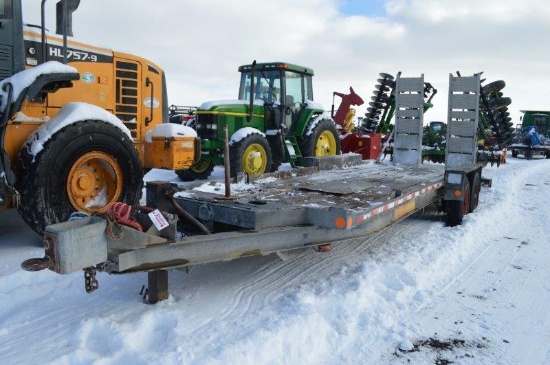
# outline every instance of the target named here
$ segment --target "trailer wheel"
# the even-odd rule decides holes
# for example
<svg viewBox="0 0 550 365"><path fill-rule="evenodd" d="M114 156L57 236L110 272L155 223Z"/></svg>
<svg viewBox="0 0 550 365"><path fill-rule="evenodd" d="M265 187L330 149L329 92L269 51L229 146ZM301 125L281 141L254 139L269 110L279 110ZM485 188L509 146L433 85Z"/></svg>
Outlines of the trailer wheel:
<svg viewBox="0 0 550 365"><path fill-rule="evenodd" d="M16 188L20 194L20 203L17 208L23 219L37 233L42 234L46 226L67 220L72 212L77 211L89 214L105 212L110 204L119 201L132 205L138 204L141 196L143 184L143 172L137 151L131 139L121 130L109 123L97 120L84 120L67 126L54 134L44 145L42 150L35 155L31 153L28 145L24 146L20 152L19 175Z"/></svg>
<svg viewBox="0 0 550 365"><path fill-rule="evenodd" d="M512 150L511 153L512 157L517 158L518 156L518 151L516 150Z"/></svg>
<svg viewBox="0 0 550 365"><path fill-rule="evenodd" d="M272 167L272 160L271 151L267 139L261 135L256 133L254 133L233 144L230 148L230 167L231 177L236 177L241 171L249 175L260 175L271 171Z"/></svg>
<svg viewBox="0 0 550 365"><path fill-rule="evenodd" d="M470 213L474 211L477 207L479 202L479 197L481 189L481 178L479 173L476 173L473 179L471 186L471 196L469 210ZM496 163L499 164L499 162Z"/></svg>
<svg viewBox="0 0 550 365"><path fill-rule="evenodd" d="M451 227L456 226L461 224L464 216L469 213L470 209L470 203L471 199L470 192L470 184L468 178L466 180L463 193L464 197L462 201L458 200L446 200L446 221L447 225Z"/></svg>
<svg viewBox="0 0 550 365"><path fill-rule="evenodd" d="M303 136L300 142L300 147L303 157L315 157L335 155L339 155L341 151L340 141L336 127L333 121L329 119L324 119L317 124L309 136Z"/></svg>
<svg viewBox="0 0 550 365"><path fill-rule="evenodd" d="M214 163L210 160L202 159L192 165L189 169L181 170L176 170L176 173L181 180L184 181L205 180L209 177L214 169Z"/></svg>

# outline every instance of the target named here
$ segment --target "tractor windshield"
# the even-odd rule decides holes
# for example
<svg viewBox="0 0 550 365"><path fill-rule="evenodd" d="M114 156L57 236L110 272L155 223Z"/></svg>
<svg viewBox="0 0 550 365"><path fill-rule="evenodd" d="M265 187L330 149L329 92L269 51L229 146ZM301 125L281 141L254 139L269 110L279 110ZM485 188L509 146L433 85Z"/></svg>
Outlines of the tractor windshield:
<svg viewBox="0 0 550 365"><path fill-rule="evenodd" d="M271 70L267 71L264 70L255 72L254 89L254 99L261 99L269 103L277 102L279 101L281 86L281 72L278 70ZM239 94L239 100L250 100L251 84L251 72L243 72L241 76L241 82Z"/></svg>

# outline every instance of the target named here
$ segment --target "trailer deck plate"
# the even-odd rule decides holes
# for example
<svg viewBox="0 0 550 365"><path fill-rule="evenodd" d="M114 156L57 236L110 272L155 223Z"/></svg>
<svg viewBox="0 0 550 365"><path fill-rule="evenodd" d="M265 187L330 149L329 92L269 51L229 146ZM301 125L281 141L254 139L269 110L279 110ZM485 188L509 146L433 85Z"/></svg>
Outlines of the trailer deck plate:
<svg viewBox="0 0 550 365"><path fill-rule="evenodd" d="M211 183L176 194L176 199L181 206L197 218L238 226L249 229L259 229L289 225L312 224L312 211L322 210L325 215L327 209L338 210L340 215L363 215L370 211L396 199L442 181L444 166L432 164L415 167L385 165L367 163L342 169L323 171L315 174L303 176L292 176L282 179L268 178L256 180L253 184L232 184L231 189L234 201L224 201L215 198L219 194L212 193Z"/></svg>

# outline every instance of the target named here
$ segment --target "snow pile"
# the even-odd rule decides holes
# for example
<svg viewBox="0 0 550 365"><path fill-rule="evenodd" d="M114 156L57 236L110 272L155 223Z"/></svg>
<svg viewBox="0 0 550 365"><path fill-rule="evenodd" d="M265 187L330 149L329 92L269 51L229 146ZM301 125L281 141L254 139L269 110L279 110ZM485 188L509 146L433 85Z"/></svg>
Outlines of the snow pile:
<svg viewBox="0 0 550 365"><path fill-rule="evenodd" d="M164 123L156 126L152 130L147 132L145 136L146 143L152 143L153 138L158 137L164 138L177 137L197 137L197 133L193 128L186 126L177 124L169 123Z"/></svg>

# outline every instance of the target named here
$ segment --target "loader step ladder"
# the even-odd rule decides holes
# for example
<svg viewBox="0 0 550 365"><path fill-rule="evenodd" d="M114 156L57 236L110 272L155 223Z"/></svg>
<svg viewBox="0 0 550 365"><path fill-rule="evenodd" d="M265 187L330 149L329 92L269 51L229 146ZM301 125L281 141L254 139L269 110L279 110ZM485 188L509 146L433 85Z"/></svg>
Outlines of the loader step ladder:
<svg viewBox="0 0 550 365"><path fill-rule="evenodd" d="M398 75L396 82L395 101L395 118L394 141L393 161L398 164L410 166L419 166L421 162L422 147L424 92L424 74L417 78L406 78Z"/></svg>
<svg viewBox="0 0 550 365"><path fill-rule="evenodd" d="M448 103L447 138L445 162L447 167L455 167L465 163L476 163L477 155L477 135L479 116L480 74L466 77L454 76L451 73L449 80L449 98Z"/></svg>
<svg viewBox="0 0 550 365"><path fill-rule="evenodd" d="M297 165L304 166L304 159L301 153L299 145L296 136L285 136L285 152L287 156L287 160L291 162L290 163L293 168L297 166Z"/></svg>

